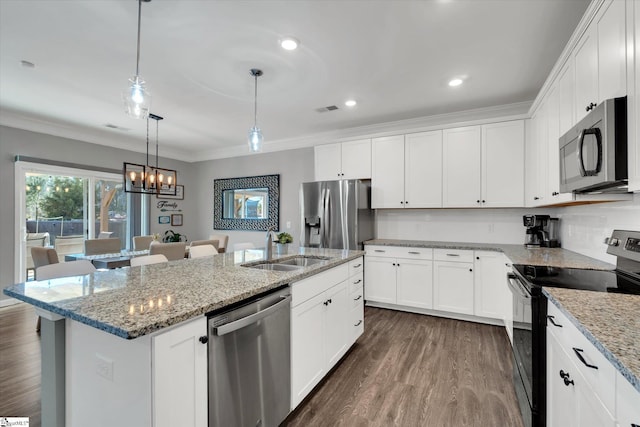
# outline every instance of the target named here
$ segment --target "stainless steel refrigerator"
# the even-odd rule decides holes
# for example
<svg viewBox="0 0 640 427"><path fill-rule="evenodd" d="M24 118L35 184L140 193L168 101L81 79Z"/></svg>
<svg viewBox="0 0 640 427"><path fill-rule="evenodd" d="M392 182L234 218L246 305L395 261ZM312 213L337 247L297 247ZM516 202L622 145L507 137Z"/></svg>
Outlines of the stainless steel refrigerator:
<svg viewBox="0 0 640 427"><path fill-rule="evenodd" d="M341 249L363 249L363 242L374 237L374 212L371 208L371 189L369 180L341 180L337 181L310 182L301 184L300 195L301 220L302 228L300 236L300 245L306 247Z"/></svg>

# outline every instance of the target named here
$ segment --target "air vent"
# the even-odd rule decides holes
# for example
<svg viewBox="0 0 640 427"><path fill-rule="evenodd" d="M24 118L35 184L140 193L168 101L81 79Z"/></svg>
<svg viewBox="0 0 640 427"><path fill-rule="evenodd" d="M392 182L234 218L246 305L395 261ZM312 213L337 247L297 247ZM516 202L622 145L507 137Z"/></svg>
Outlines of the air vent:
<svg viewBox="0 0 640 427"><path fill-rule="evenodd" d="M321 113L323 112L327 112L336 110L340 109L337 106L333 105L329 106L328 106L316 109L316 111Z"/></svg>

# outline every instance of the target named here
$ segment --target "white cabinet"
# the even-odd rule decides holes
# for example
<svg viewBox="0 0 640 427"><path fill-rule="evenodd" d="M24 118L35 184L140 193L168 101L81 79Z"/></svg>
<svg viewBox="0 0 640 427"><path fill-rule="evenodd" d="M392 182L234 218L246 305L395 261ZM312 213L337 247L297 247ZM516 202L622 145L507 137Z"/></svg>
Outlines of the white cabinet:
<svg viewBox="0 0 640 427"><path fill-rule="evenodd" d="M367 246L367 254L365 270L367 281L365 288L365 297L366 301L399 305L403 306L429 309L433 308L432 293L433 286L432 279L432 250L424 248L386 247Z"/></svg>
<svg viewBox="0 0 640 427"><path fill-rule="evenodd" d="M628 60L627 64L628 108L628 151L629 191L640 191L640 3L636 0L627 0L626 4L627 8L627 20Z"/></svg>
<svg viewBox="0 0 640 427"><path fill-rule="evenodd" d="M632 386L630 382L618 372L616 374L616 417L618 424L618 426L623 427L640 426L640 392Z"/></svg>
<svg viewBox="0 0 640 427"><path fill-rule="evenodd" d="M349 299L349 304L350 310L348 322L350 329L348 344L354 343L364 332L364 258L359 258L349 262L349 274L348 285L350 294Z"/></svg>
<svg viewBox="0 0 640 427"><path fill-rule="evenodd" d="M153 358L152 364L153 404L153 412L154 426L197 426L206 427L208 423L208 406L207 389L208 385L207 368L207 345L199 340L207 335L207 317L201 317L169 330L153 336L152 340Z"/></svg>
<svg viewBox="0 0 640 427"><path fill-rule="evenodd" d="M575 123L575 107L574 84L575 80L574 71L574 64L572 60L567 60L559 74L557 83L558 105L559 135L564 135Z"/></svg>
<svg viewBox="0 0 640 427"><path fill-rule="evenodd" d="M473 251L467 251L439 249L435 249L434 252L433 298L434 298L433 308L437 310L455 313L468 314L472 315L474 312L474 286L473 263Z"/></svg>
<svg viewBox="0 0 640 427"><path fill-rule="evenodd" d="M575 83L576 122L583 118L591 108L606 99L626 95L627 91L626 78L626 43L625 2L618 0L607 0L603 4L590 25L579 41L574 51Z"/></svg>
<svg viewBox="0 0 640 427"><path fill-rule="evenodd" d="M367 179L371 178L371 139L364 139L347 142L322 145L314 147L315 180L318 181L345 179Z"/></svg>
<svg viewBox="0 0 640 427"><path fill-rule="evenodd" d="M480 185L481 165L481 126L471 126L462 128L446 129L443 133L443 207L481 207Z"/></svg>
<svg viewBox="0 0 640 427"><path fill-rule="evenodd" d="M436 131L378 138L372 140L372 208L425 208L442 207L442 131Z"/></svg>
<svg viewBox="0 0 640 427"><path fill-rule="evenodd" d="M362 278L362 257L355 262L345 264L292 284L291 337L291 401L293 410L340 359L359 335L350 325L354 316L362 313L357 313L350 297L356 291L349 279L359 274ZM355 275L349 276L350 267L355 268ZM360 274L357 270L356 264L360 264ZM362 279L359 280L358 286L362 286Z"/></svg>
<svg viewBox="0 0 640 427"><path fill-rule="evenodd" d="M507 273L505 256L501 252L487 251L475 251L474 272L475 290L474 315L497 319L504 320L507 315L507 306L511 312L510 304L511 298L511 294L507 286L506 272Z"/></svg>
<svg viewBox="0 0 640 427"><path fill-rule="evenodd" d="M519 120L476 126L448 129L443 131L443 207L519 207L524 205L524 122Z"/></svg>
<svg viewBox="0 0 640 427"><path fill-rule="evenodd" d="M616 370L600 351L584 336L554 304L548 303L548 314L554 321L547 324L547 418L549 426L604 427L615 427L615 400Z"/></svg>

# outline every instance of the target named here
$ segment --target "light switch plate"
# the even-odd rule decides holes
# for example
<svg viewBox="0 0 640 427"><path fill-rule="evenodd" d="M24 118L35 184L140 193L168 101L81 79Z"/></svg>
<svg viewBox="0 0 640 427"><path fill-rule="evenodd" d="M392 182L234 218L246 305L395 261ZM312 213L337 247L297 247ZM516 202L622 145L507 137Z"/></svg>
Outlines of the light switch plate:
<svg viewBox="0 0 640 427"><path fill-rule="evenodd" d="M106 357L97 353L96 353L95 357L96 365L96 373L100 376L110 381L113 381L113 360Z"/></svg>

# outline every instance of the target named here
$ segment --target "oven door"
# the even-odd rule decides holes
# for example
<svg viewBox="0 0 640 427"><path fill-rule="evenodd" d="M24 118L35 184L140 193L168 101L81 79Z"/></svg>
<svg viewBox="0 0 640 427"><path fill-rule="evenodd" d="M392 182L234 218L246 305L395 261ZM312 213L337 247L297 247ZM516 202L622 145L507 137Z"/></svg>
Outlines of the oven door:
<svg viewBox="0 0 640 427"><path fill-rule="evenodd" d="M514 359L513 374L514 387L523 418L524 425L528 427L532 425L534 403L533 399L533 347L534 343L533 330L532 302L534 298L515 274L508 274L508 285L512 294L513 302L513 355Z"/></svg>

